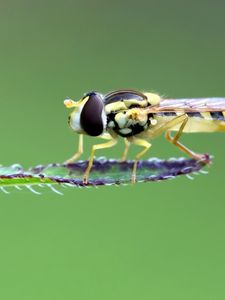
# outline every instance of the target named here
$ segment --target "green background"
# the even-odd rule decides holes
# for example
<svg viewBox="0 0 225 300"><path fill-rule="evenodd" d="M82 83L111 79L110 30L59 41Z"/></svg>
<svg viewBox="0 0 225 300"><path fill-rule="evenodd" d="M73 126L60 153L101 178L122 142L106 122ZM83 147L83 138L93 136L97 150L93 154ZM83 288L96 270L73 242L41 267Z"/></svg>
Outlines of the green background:
<svg viewBox="0 0 225 300"><path fill-rule="evenodd" d="M225 140L223 134L194 134L182 136L184 142L198 152L208 152L216 156L208 175L198 175L192 181L184 177L165 182L131 185L124 187L102 187L98 189L66 189L63 198L46 189L41 197L26 191L15 191L8 195L0 194L0 299L55 299L117 299L178 299L225 299L225 199L224 195L225 173ZM69 1L10 1L2 0L0 4L0 78L1 162L4 166L19 162L26 167L53 162L62 162L71 156L76 149L77 137L67 126L68 111L63 105L63 101L67 96L77 100L86 92L93 89L103 92L121 88L128 88L157 92L166 97L178 97L225 96L225 5L223 1L142 1L93 1L89 0ZM153 147L149 155L164 158L183 155L161 137L153 141ZM122 141L116 148L99 152L99 156L120 157L123 147ZM86 137L84 158L88 157L91 145L98 140ZM129 154L131 158L139 149L134 147Z"/></svg>

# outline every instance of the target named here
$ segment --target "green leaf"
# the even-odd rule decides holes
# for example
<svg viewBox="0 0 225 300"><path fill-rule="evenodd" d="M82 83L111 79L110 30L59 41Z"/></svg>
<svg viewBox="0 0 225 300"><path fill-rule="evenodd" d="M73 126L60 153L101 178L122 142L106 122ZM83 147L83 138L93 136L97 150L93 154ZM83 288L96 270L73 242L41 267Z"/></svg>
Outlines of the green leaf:
<svg viewBox="0 0 225 300"><path fill-rule="evenodd" d="M17 164L8 167L0 166L0 189L7 194L12 186L20 191L23 187L37 194L40 194L40 188L44 187L48 187L55 192L59 194L63 194L55 187L80 187L93 186L116 185L131 184L131 174L134 161L127 161L123 162L116 160L101 158L95 160L90 175L88 185L83 184L82 177L89 161L80 161L73 164L63 165L65 164L51 164L44 166L43 165L37 166L26 171L23 167ZM186 175L190 178L191 173L195 174L199 172L207 173L201 169L211 160L208 156L207 161L198 161L191 159L180 158L178 159L172 158L168 160L161 160L154 158L148 160L140 161L138 165L137 174L137 183L143 182L164 180L174 178L180 175Z"/></svg>

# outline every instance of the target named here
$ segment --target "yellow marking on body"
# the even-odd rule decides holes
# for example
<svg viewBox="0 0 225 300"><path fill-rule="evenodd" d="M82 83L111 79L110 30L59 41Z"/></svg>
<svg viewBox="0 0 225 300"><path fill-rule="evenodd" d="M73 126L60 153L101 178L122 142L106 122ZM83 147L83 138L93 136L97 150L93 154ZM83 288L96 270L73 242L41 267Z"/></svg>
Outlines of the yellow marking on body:
<svg viewBox="0 0 225 300"><path fill-rule="evenodd" d="M126 114L127 118L128 118L135 121L139 121L140 119L140 110L138 108L135 108L128 110Z"/></svg>
<svg viewBox="0 0 225 300"><path fill-rule="evenodd" d="M147 123L148 119L147 115L141 114L138 116L139 124L143 126Z"/></svg>
<svg viewBox="0 0 225 300"><path fill-rule="evenodd" d="M157 124L157 120L153 118L150 118L151 125L153 125L153 126Z"/></svg>
<svg viewBox="0 0 225 300"><path fill-rule="evenodd" d="M206 120L213 120L212 116L211 116L210 112L200 112L201 116Z"/></svg>
<svg viewBox="0 0 225 300"><path fill-rule="evenodd" d="M223 116L225 117L225 111L222 111Z"/></svg>
<svg viewBox="0 0 225 300"><path fill-rule="evenodd" d="M142 93L147 97L148 101L152 106L157 105L160 103L161 99L161 98L158 94L150 93L146 92L148 93Z"/></svg>
<svg viewBox="0 0 225 300"><path fill-rule="evenodd" d="M108 123L108 127L113 128L115 125L113 121L111 121Z"/></svg>
<svg viewBox="0 0 225 300"><path fill-rule="evenodd" d="M185 111L183 110L178 110L180 111L175 111L176 116L180 116L185 114Z"/></svg>
<svg viewBox="0 0 225 300"><path fill-rule="evenodd" d="M142 101L135 99L128 99L126 100L127 99L123 100L123 101L128 109L131 105L137 105L144 108L145 107L148 105L148 101L146 100L140 100Z"/></svg>
<svg viewBox="0 0 225 300"><path fill-rule="evenodd" d="M125 114L123 113L118 113L117 115L116 113L115 120L120 128L123 128L127 122L127 119Z"/></svg>
<svg viewBox="0 0 225 300"><path fill-rule="evenodd" d="M109 112L114 112L122 110L127 110L127 108L124 102L120 101L112 103L106 105L105 108L106 115L107 114L111 113Z"/></svg>
<svg viewBox="0 0 225 300"><path fill-rule="evenodd" d="M124 135L131 133L132 131L132 129L128 128L122 128L124 129L120 129L119 132L122 134L126 134Z"/></svg>

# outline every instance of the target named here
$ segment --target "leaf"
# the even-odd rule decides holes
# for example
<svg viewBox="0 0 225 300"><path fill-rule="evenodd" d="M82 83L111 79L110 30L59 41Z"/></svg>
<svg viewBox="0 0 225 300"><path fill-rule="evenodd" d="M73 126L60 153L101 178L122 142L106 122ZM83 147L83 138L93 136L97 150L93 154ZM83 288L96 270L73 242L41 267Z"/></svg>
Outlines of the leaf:
<svg viewBox="0 0 225 300"><path fill-rule="evenodd" d="M126 161L122 162L117 160L102 158L95 160L90 174L88 185L83 184L82 177L89 161L79 161L73 164L59 164L39 165L26 171L23 167L17 164L7 167L0 166L0 189L6 193L10 193L8 188L13 187L20 190L24 187L37 194L41 193L33 188L38 187L50 187L55 193L63 194L55 188L58 186L80 187L93 186L116 185L129 184L131 181L131 174L134 161ZM137 174L137 183L143 182L164 180L174 178L180 175L186 175L190 177L190 173L207 172L200 170L212 160L207 156L207 161L198 161L191 159L180 158L178 159L172 158L168 160L160 160L156 158L152 158L148 160L140 161L138 165Z"/></svg>

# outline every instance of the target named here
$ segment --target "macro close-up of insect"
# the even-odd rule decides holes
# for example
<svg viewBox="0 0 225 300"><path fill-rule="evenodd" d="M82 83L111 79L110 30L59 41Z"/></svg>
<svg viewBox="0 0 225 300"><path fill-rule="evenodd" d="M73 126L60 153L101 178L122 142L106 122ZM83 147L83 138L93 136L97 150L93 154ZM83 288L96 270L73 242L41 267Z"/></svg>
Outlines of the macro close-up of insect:
<svg viewBox="0 0 225 300"><path fill-rule="evenodd" d="M78 149L76 153L64 163L73 163L83 152L83 134L108 140L106 143L98 144L93 146L91 152L88 165L83 177L83 182L87 185L89 176L93 163L95 151L99 149L109 148L116 145L119 136L125 139L125 149L121 161L126 160L128 149L130 144L134 144L144 148L136 155L130 180L134 183L136 179L137 164L140 159L147 151L151 146L150 141L164 132L167 140L176 146L189 156L197 160L204 160L207 164L207 158L205 155L196 153L185 146L179 141L182 133L209 132L225 131L225 98L167 99L163 99L157 94L132 90L117 90L104 95L94 91L86 94L77 102L67 98L64 103L67 108L74 108L69 117L69 124L72 129L80 135ZM171 135L172 130L176 132L174 136Z"/></svg>
<svg viewBox="0 0 225 300"><path fill-rule="evenodd" d="M0 229L1 248L0 263L1 269L0 300L143 300L225 300L225 212L225 202L222 194L225 177L225 37L225 1L196 0L182 1L177 0L109 1L41 1L14 0L1 2L1 87L0 100L1 137L0 182Z"/></svg>

